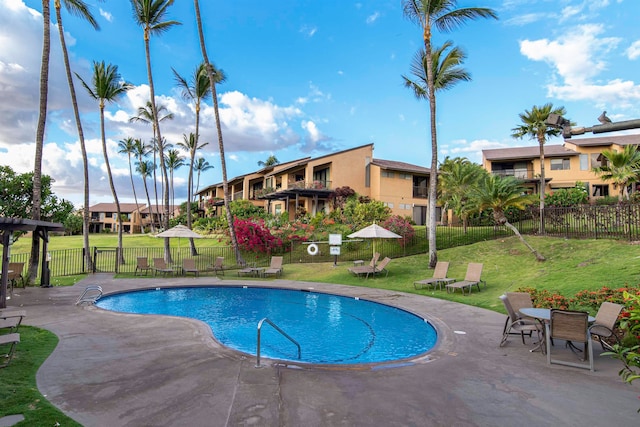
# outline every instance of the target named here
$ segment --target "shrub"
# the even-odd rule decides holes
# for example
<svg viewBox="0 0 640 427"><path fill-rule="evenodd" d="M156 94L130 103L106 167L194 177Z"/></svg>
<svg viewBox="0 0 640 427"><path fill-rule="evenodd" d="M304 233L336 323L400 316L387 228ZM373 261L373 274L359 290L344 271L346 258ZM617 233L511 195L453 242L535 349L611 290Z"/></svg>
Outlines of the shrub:
<svg viewBox="0 0 640 427"><path fill-rule="evenodd" d="M259 252L267 252L274 248L282 247L283 242L280 238L274 237L261 219L254 223L252 220L236 218L234 221L234 229L238 243L239 248L246 251Z"/></svg>
<svg viewBox="0 0 640 427"><path fill-rule="evenodd" d="M575 188L557 189L551 194L545 195L545 202L548 206L561 207L566 207L575 206L580 204L584 204L588 202L588 193L583 184L577 183Z"/></svg>
<svg viewBox="0 0 640 427"><path fill-rule="evenodd" d="M386 221L385 220L381 226L397 234L402 236L403 238L398 240L400 244L403 248L405 246L407 241L411 241L415 235L415 231L413 227L409 218L399 216L399 215L390 216Z"/></svg>

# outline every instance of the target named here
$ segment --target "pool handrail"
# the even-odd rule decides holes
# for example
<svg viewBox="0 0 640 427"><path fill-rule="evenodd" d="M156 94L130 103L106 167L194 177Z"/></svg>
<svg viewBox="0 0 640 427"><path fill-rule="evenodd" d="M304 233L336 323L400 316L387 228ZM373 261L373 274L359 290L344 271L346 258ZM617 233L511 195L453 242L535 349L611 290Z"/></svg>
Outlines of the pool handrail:
<svg viewBox="0 0 640 427"><path fill-rule="evenodd" d="M301 359L301 348L299 344L296 340L291 337L279 327L269 319L265 317L261 320L259 322L257 326L257 351L256 368L260 367L261 342L261 329L264 322L266 322L270 325L277 331L297 346L298 352L298 359Z"/></svg>

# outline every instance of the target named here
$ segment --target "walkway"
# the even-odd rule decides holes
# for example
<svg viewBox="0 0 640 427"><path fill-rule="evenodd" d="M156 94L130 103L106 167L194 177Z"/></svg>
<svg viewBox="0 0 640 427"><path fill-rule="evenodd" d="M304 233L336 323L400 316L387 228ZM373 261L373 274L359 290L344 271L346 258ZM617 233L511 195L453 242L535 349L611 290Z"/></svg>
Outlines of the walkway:
<svg viewBox="0 0 640 427"><path fill-rule="evenodd" d="M211 277L120 280L96 274L71 287L19 289L8 304L27 310L26 324L45 328L59 335L59 345L37 374L37 384L43 395L71 417L86 426L240 426L528 426L637 425L639 387L626 385L618 376L619 362L596 355L596 372L555 365L550 367L541 353L530 353L515 335L503 349L498 346L505 316L491 311L432 298L396 292L339 285L287 281L243 282L251 285L315 290L359 297L396 305L430 319L440 332L440 342L430 354L405 366L381 365L374 367L331 368L290 366L263 359L263 368L255 368L255 357L247 357L218 345L206 324L190 319L112 313L93 307L76 307L74 302L88 284L100 284L106 292L161 286L238 283Z"/></svg>

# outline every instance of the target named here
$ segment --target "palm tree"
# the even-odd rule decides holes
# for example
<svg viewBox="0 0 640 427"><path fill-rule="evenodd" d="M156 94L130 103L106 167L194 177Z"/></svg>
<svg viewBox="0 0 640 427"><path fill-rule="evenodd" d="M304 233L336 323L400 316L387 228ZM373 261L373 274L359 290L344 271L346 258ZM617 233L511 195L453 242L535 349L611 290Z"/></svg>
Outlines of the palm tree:
<svg viewBox="0 0 640 427"><path fill-rule="evenodd" d="M165 162L169 171L169 189L171 198L172 212L173 210L173 206L175 206L174 181L174 171L185 165L184 158L177 149L169 149L165 158Z"/></svg>
<svg viewBox="0 0 640 427"><path fill-rule="evenodd" d="M194 0L195 13L201 49L205 66L209 80L215 115L222 173L225 211L229 229L232 246L236 257L237 264L244 265L244 260L240 251L234 227L230 206L230 199L223 140L216 88L216 84L213 67L208 58L204 37L201 17L198 0Z"/></svg>
<svg viewBox="0 0 640 427"><path fill-rule="evenodd" d="M35 157L33 179L33 193L32 220L41 220L42 188L42 157L47 111L48 83L50 52L50 8L48 0L43 0L42 4L43 24L43 41L40 76L39 112L37 124L35 146ZM36 278L40 254L40 236L36 233L32 233L32 240L28 278L30 282Z"/></svg>
<svg viewBox="0 0 640 427"><path fill-rule="evenodd" d="M195 162L193 170L197 172L197 182L195 190L193 193L194 200L197 192L198 192L199 186L200 177L201 173L214 168L207 160L202 157L199 157Z"/></svg>
<svg viewBox="0 0 640 427"><path fill-rule="evenodd" d="M153 149L153 147L144 143L140 138L135 138L133 146L133 153L137 160L137 164L142 163L144 159ZM153 214L152 206L150 200L148 196L148 192L146 180L146 176L143 175L143 183L145 187L145 191L147 194L147 199L148 207L150 215L150 224L151 232L155 234L155 220ZM155 163L152 162L148 168L145 166L149 173L154 175L153 171L155 167ZM141 171L136 168L136 171L141 173Z"/></svg>
<svg viewBox="0 0 640 427"><path fill-rule="evenodd" d="M435 81L434 70L432 63L433 58L431 42L433 26L442 31L449 31L458 27L468 20L480 18L497 18L496 13L490 8L462 8L456 9L457 4L456 0L402 0L404 16L418 24L422 30L426 62L427 86L427 96L429 101L431 144L431 172L429 191L429 217L428 226L429 254L429 265L433 269L437 261L436 240L436 215L437 177L436 173L438 164L437 157L438 153L437 149Z"/></svg>
<svg viewBox="0 0 640 427"><path fill-rule="evenodd" d="M164 21L167 10L174 2L173 0L130 0L134 11L134 19L143 29L146 59L148 79L150 90L150 96L152 111L152 115L157 134L156 142L159 141L159 156L161 172L165 183L168 183L168 177L165 163L162 143L164 142L159 124L159 117L155 102L155 91L151 66L150 47L150 36L153 34L158 35L166 31L176 25L180 25L179 21ZM169 224L169 196L168 185L164 186L164 210L163 227L168 230ZM165 238L164 243L165 260L169 263L172 262L170 250L169 238Z"/></svg>
<svg viewBox="0 0 640 427"><path fill-rule="evenodd" d="M199 132L201 101L210 94L210 87L205 65L204 63L200 63L196 68L190 81L179 75L175 69L172 69L178 86L182 91L182 95L185 100L193 101L195 109L195 134L192 141L190 136L188 141L185 136L185 141L186 145L185 149L190 155L188 181L187 214L187 227L191 229L192 223L192 212L191 207L193 184L193 172L196 150L205 146L207 143L200 145L199 140L200 135ZM222 70L217 70L214 66L215 78L217 83L225 81L226 77ZM192 255L197 255L194 240L189 238Z"/></svg>
<svg viewBox="0 0 640 427"><path fill-rule="evenodd" d="M104 158L108 176L109 182L116 206L117 211L118 231L118 258L120 263L124 263L124 257L122 251L122 218L120 205L114 183L108 157L105 132L104 119L104 110L106 102L110 103L115 101L134 86L126 82L122 81L121 77L116 66L111 64L106 65L104 61L100 62L94 62L93 67L92 86L90 86L76 73L75 73L91 97L99 101L100 116L101 138Z"/></svg>
<svg viewBox="0 0 640 427"><path fill-rule="evenodd" d="M191 132L188 136L183 134L183 142L178 142L178 146L189 153L189 163L188 186L187 209L187 227L191 229L192 225L192 209L191 205L192 201L193 181L193 176L195 157L196 151L209 144L207 143L198 145L197 135ZM193 238L189 238L191 251L191 255L196 256L197 252ZM197 118L196 122L198 122Z"/></svg>
<svg viewBox="0 0 640 427"><path fill-rule="evenodd" d="M540 254L523 238L518 229L509 222L505 214L505 210L509 208L523 209L527 206L534 202L530 195L525 194L524 189L519 180L511 176L502 177L498 175L487 174L480 181L478 185L471 189L471 201L476 211L481 212L488 209L491 209L495 224L507 226L534 255L537 261L546 261L545 257Z"/></svg>
<svg viewBox="0 0 640 427"><path fill-rule="evenodd" d="M71 71L63 25L61 11L61 6L63 2L68 12L81 18L87 21L94 29L99 30L99 26L89 9L88 5L84 2L80 0L55 0L54 4L58 26L59 35L65 68L75 120L77 128L83 163L84 185L83 233L83 245L85 264L88 272L93 270L89 241L90 214L89 209L89 179L88 160L83 130L80 118L76 94Z"/></svg>
<svg viewBox="0 0 640 427"><path fill-rule="evenodd" d="M471 189L475 187L480 179L487 173L481 166L473 163L465 158L459 158L450 159L447 157L441 165L438 173L439 177L440 199L444 206L451 206L454 214L462 219L464 231L466 232L468 218L472 210L469 200Z"/></svg>
<svg viewBox="0 0 640 427"><path fill-rule="evenodd" d="M619 200L629 200L629 192L628 190L629 184L640 181L640 153L637 145L625 145L621 153L613 150L604 150L601 155L607 160L606 164L599 167L593 168L593 171L599 174L602 180L607 181L611 181L620 188L619 196Z"/></svg>
<svg viewBox="0 0 640 427"><path fill-rule="evenodd" d="M150 221L152 233L155 229L154 224L154 215L153 206L151 205L147 183L147 178L152 175L153 164L154 163L150 161L140 160L136 163L136 170L142 177L145 191L147 199Z"/></svg>
<svg viewBox="0 0 640 427"><path fill-rule="evenodd" d="M519 114L522 124L512 129L512 138L521 139L527 136L531 139L536 139L539 145L540 173L539 191L540 195L540 223L539 230L540 234L545 234L544 216L545 196L546 180L545 182L544 145L547 138L561 135L562 129L546 124L549 114L556 114L562 116L566 115L566 110L562 107L554 108L550 102L542 106L533 106L531 111L525 110L525 112Z"/></svg>
<svg viewBox="0 0 640 427"><path fill-rule="evenodd" d="M267 167L272 166L273 166L280 163L280 162L275 155L271 155L264 161L259 161L257 162L259 166Z"/></svg>
<svg viewBox="0 0 640 427"><path fill-rule="evenodd" d="M138 107L138 115L130 118L128 122L140 122L152 125L153 137L151 142L148 146L153 152L153 177L156 211L156 215L159 211L157 183L157 179L156 175L157 165L158 144L156 143L157 139L157 130L155 124L153 107L150 101L149 101L142 107ZM155 104L155 111L160 115L158 122L166 120L173 120L175 114L171 113L163 114L168 109L163 105ZM162 181L162 189L164 184Z"/></svg>
<svg viewBox="0 0 640 427"><path fill-rule="evenodd" d="M118 142L118 153L122 154L126 154L128 157L128 161L130 173L130 179L134 197L135 205L138 210L139 206L133 178L132 159L131 161L132 155L136 155L136 143L132 137L128 137L123 139Z"/></svg>

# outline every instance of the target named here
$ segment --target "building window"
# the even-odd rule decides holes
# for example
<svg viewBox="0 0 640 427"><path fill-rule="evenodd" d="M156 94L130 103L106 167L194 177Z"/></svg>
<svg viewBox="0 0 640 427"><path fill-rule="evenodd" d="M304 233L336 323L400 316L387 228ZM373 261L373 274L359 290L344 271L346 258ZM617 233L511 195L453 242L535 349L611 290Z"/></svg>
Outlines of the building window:
<svg viewBox="0 0 640 427"><path fill-rule="evenodd" d="M570 159L566 158L562 159L551 159L550 162L551 166L551 170L569 170L570 168Z"/></svg>
<svg viewBox="0 0 640 427"><path fill-rule="evenodd" d="M404 210L410 210L412 209L412 205L410 204L400 204L399 207L399 209Z"/></svg>
<svg viewBox="0 0 640 427"><path fill-rule="evenodd" d="M393 209L394 208L394 204L389 202L384 202L384 205L390 208L391 209Z"/></svg>
<svg viewBox="0 0 640 427"><path fill-rule="evenodd" d="M282 205L280 204L276 204L274 205L275 209L275 215L280 215L282 212Z"/></svg>
<svg viewBox="0 0 640 427"><path fill-rule="evenodd" d="M587 154L580 154L579 156L580 166L580 170L583 171L588 171L589 169L589 158Z"/></svg>
<svg viewBox="0 0 640 427"><path fill-rule="evenodd" d="M400 179L409 180L413 179L412 178L412 175L403 173L400 173L399 176Z"/></svg>
<svg viewBox="0 0 640 427"><path fill-rule="evenodd" d="M592 168L596 168L604 166L608 165L607 164L606 158L600 153L593 153L590 155L591 159L591 166Z"/></svg>
<svg viewBox="0 0 640 427"><path fill-rule="evenodd" d="M592 188L592 196L595 197L602 197L609 196L609 186L607 185L593 185Z"/></svg>
<svg viewBox="0 0 640 427"><path fill-rule="evenodd" d="M396 177L395 176L394 172L391 172L383 170L382 172L381 170L381 177L392 178Z"/></svg>

